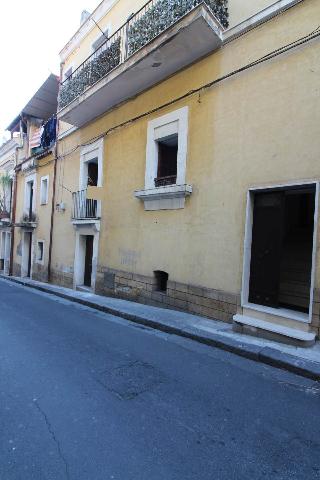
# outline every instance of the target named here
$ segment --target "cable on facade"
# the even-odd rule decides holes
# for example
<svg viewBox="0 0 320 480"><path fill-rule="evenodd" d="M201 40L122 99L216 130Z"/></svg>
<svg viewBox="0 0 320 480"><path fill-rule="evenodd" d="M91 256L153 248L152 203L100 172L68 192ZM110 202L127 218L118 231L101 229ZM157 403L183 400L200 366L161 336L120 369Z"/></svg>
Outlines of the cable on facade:
<svg viewBox="0 0 320 480"><path fill-rule="evenodd" d="M237 69L195 89L193 89L180 96L175 98L170 101L141 114L136 116L110 128L104 132L92 138L86 143L76 145L73 149L57 158L61 159L71 155L81 147L89 145L95 142L95 141L108 135L112 132L118 129L133 123L160 110L170 106L195 94L198 94L234 76L263 63L291 50L311 41L319 37L320 35L320 24L315 30L304 36L277 49L272 51L256 60Z"/></svg>

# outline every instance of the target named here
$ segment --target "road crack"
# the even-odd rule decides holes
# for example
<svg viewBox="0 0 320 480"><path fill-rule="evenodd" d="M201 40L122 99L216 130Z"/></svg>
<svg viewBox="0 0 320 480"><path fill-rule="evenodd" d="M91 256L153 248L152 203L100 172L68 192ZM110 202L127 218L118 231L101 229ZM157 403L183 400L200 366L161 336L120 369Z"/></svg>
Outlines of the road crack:
<svg viewBox="0 0 320 480"><path fill-rule="evenodd" d="M38 411L39 411L43 418L46 424L48 430L51 436L57 447L58 454L60 458L64 464L66 477L67 479L68 480L70 479L69 471L69 467L66 459L63 454L60 443L56 436L50 421L49 420L46 414L42 408L40 407L39 402L35 399L34 398L34 403Z"/></svg>

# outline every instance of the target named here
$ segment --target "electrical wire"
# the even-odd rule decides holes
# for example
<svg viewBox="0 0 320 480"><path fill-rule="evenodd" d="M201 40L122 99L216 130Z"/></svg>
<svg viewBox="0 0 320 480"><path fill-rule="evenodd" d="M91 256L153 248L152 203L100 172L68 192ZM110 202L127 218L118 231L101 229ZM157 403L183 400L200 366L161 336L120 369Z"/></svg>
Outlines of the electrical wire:
<svg viewBox="0 0 320 480"><path fill-rule="evenodd" d="M78 144L72 149L62 155L58 156L58 160L71 155L80 148L94 143L95 141L108 135L112 132L135 122L160 110L170 106L187 98L193 95L198 94L230 78L254 67L274 58L315 39L320 36L320 24L317 28L308 34L296 40L276 49L261 57L239 68L213 80L212 81L194 89L190 90L184 94L158 106L112 127L98 135L91 138L87 143Z"/></svg>

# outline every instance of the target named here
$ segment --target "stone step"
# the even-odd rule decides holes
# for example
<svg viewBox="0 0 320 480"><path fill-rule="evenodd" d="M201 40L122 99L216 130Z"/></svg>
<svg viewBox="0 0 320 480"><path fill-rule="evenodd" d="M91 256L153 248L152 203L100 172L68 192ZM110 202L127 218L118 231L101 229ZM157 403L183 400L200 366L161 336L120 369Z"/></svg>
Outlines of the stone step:
<svg viewBox="0 0 320 480"><path fill-rule="evenodd" d="M308 347L314 345L316 337L313 332L305 331L290 327L265 321L251 316L237 314L233 318L233 327L235 331L242 333L265 338L302 347Z"/></svg>
<svg viewBox="0 0 320 480"><path fill-rule="evenodd" d="M76 290L81 292L85 292L92 293L93 290L92 287L89 287L84 285L80 285L76 287Z"/></svg>

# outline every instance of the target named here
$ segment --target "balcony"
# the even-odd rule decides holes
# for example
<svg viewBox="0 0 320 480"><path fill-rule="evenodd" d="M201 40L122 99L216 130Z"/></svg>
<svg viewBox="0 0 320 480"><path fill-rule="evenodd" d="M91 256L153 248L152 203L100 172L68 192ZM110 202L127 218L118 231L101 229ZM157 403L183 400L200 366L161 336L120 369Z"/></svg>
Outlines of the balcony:
<svg viewBox="0 0 320 480"><path fill-rule="evenodd" d="M38 219L36 213L31 210L24 212L20 220L16 225L17 226L21 228L32 229L36 228L38 223Z"/></svg>
<svg viewBox="0 0 320 480"><path fill-rule="evenodd" d="M1 205L1 198L0 201L0 226L2 222L4 223L8 223L10 222L11 212L10 214L10 209L6 208L3 208Z"/></svg>
<svg viewBox="0 0 320 480"><path fill-rule="evenodd" d="M9 223L11 215L11 207L12 185L12 179L10 175L6 173L0 171L0 223Z"/></svg>
<svg viewBox="0 0 320 480"><path fill-rule="evenodd" d="M227 0L151 0L131 18L60 85L58 118L71 124L80 127L122 102L154 85L220 47L222 43L222 32L228 25L228 15Z"/></svg>
<svg viewBox="0 0 320 480"><path fill-rule="evenodd" d="M53 148L55 144L56 140L56 124L57 122L55 114L46 121L42 127L35 130L33 135L29 142L30 156L31 157L41 158L49 153ZM22 165L22 169L24 168Z"/></svg>
<svg viewBox="0 0 320 480"><path fill-rule="evenodd" d="M97 200L87 198L87 190L85 189L72 193L72 200L73 204L72 213L72 221L79 221L84 222L88 221L97 220L100 218L99 212L100 208L100 202Z"/></svg>

